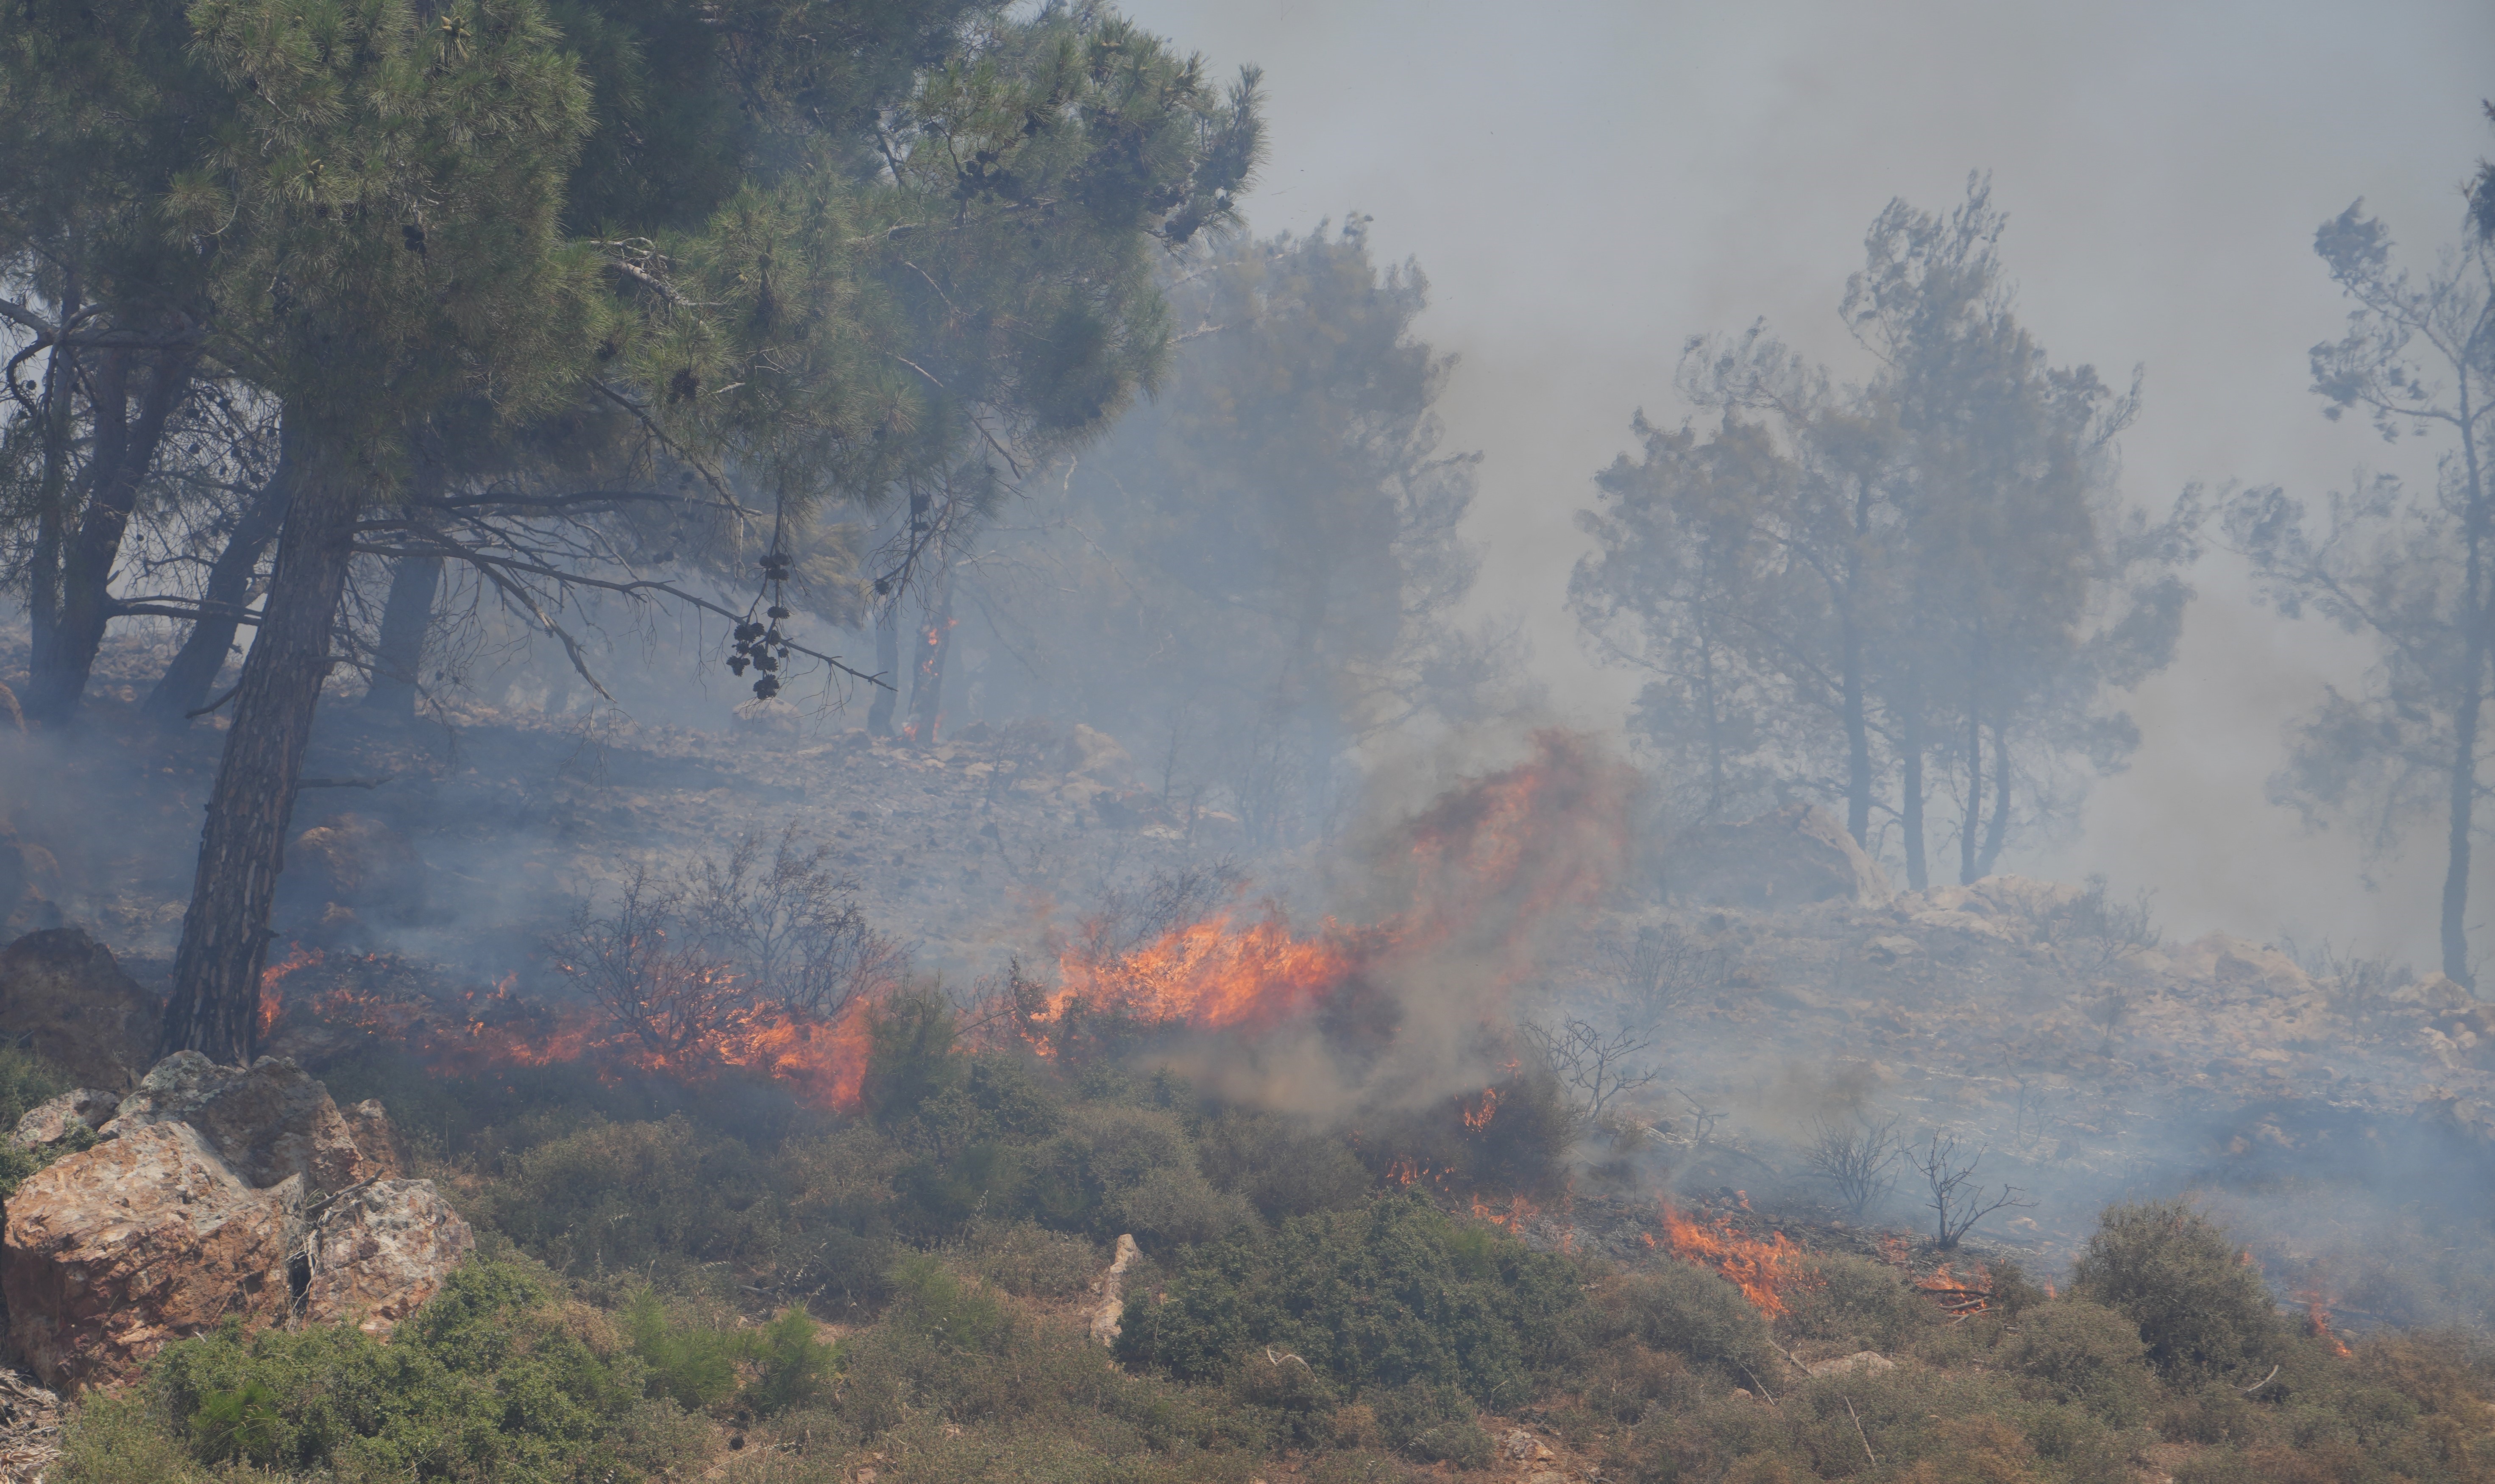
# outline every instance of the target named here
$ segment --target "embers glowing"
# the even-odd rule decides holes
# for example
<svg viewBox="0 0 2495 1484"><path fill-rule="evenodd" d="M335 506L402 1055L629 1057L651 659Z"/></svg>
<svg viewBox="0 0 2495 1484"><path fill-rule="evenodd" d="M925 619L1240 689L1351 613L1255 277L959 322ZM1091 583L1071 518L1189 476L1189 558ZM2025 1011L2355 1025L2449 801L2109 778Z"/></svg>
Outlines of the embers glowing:
<svg viewBox="0 0 2495 1484"><path fill-rule="evenodd" d="M1676 1256L1710 1267L1740 1288L1748 1302L1770 1317L1785 1314L1788 1297L1820 1282L1810 1269L1807 1251L1776 1231L1764 1241L1740 1231L1728 1216L1706 1225L1683 1217L1666 1201L1660 1209L1667 1242Z"/></svg>

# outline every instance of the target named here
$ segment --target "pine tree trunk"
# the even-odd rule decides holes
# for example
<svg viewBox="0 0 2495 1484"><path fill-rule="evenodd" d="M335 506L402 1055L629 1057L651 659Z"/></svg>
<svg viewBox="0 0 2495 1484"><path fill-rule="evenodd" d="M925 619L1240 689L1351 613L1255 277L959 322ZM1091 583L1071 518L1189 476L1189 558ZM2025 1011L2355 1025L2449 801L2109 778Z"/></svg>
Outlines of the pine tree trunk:
<svg viewBox="0 0 2495 1484"><path fill-rule="evenodd" d="M1925 856L1924 808L1923 743L1919 708L1908 708L1901 742L1902 781L1901 819L1909 889L1920 891L1928 887L1928 874Z"/></svg>
<svg viewBox="0 0 2495 1484"><path fill-rule="evenodd" d="M1960 884L1971 884L1978 877L1978 840L1984 787L1981 723L1976 708L1970 699L1966 721L1967 773L1960 834Z"/></svg>
<svg viewBox="0 0 2495 1484"><path fill-rule="evenodd" d="M951 572L941 578L939 602L923 638L921 661L916 668L912 694L912 718L909 732L921 749L935 747L941 717L943 680L953 624L953 596Z"/></svg>
<svg viewBox="0 0 2495 1484"><path fill-rule="evenodd" d="M2006 737L2006 727L1996 725L1993 730L1995 794L1992 815L1987 825L1985 842L1977 861L1978 879L1992 875L2005 842L2012 796L2012 764Z"/></svg>
<svg viewBox="0 0 2495 1484"><path fill-rule="evenodd" d="M2466 988L2475 988L2468 953L2466 914L2472 851L2472 824L2477 783L2476 760L2486 658L2483 641L2475 639L2467 646L2472 666L2471 681L2457 710L2449 787L2449 861L2441 907L2441 943L2444 975Z"/></svg>
<svg viewBox="0 0 2495 1484"><path fill-rule="evenodd" d="M374 669L363 706L397 719L414 717L419 675L444 566L440 556L399 557L392 562L392 578L380 630Z"/></svg>
<svg viewBox="0 0 2495 1484"><path fill-rule="evenodd" d="M248 1065L256 1049L260 978L293 805L322 687L331 665L331 636L350 561L353 529L359 503L351 466L331 448L307 448L280 542L262 620L242 670L233 722L210 796L194 890L173 970L173 992L166 1009L159 1055L193 1048L219 1062Z"/></svg>
<svg viewBox="0 0 2495 1484"><path fill-rule="evenodd" d="M892 721L899 696L900 675L899 639L901 600L897 595L888 606L878 613L876 623L877 673L886 679L888 685L877 688L868 713L867 729L873 735L889 737L893 732Z"/></svg>
<svg viewBox="0 0 2495 1484"><path fill-rule="evenodd" d="M279 461L270 478L246 508L211 568L201 602L201 614L145 702L145 714L162 726L180 727L204 704L232 646L260 558L284 522L291 490L293 451L289 440L281 430Z"/></svg>
<svg viewBox="0 0 2495 1484"><path fill-rule="evenodd" d="M31 655L26 710L36 720L58 724L77 712L113 608L108 586L140 487L153 463L168 420L188 382L189 357L177 352L163 352L156 360L136 421L129 417L131 351L111 351L97 378L95 451L84 479L89 492L83 520L60 569L58 618L46 642Z"/></svg>
<svg viewBox="0 0 2495 1484"><path fill-rule="evenodd" d="M1872 772L1864 690L1862 677L1861 637L1857 627L1850 620L1844 624L1842 699L1848 747L1847 827L1858 845L1867 846L1872 799Z"/></svg>

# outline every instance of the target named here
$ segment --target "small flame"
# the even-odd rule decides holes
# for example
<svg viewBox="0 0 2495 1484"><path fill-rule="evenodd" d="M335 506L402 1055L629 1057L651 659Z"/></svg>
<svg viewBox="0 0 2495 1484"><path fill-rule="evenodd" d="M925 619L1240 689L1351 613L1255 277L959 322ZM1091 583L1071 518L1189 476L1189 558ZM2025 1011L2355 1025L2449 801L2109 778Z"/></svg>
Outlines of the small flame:
<svg viewBox="0 0 2495 1484"><path fill-rule="evenodd" d="M285 1002L280 985L287 976L302 969L320 964L325 956L322 950L294 944L284 959L263 969L260 981L258 1010L258 1033L262 1036L268 1035L282 1013Z"/></svg>
<svg viewBox="0 0 2495 1484"><path fill-rule="evenodd" d="M1053 1001L1047 1018L1061 1016L1078 1001L1096 1006L1120 1008L1148 1020L1210 1029L1262 1029L1320 1005L1357 969L1365 954L1330 917L1315 937L1296 938L1277 913L1237 928L1229 912L1173 929L1155 943L1106 961L1094 961L1076 948L1061 956L1062 989Z"/></svg>
<svg viewBox="0 0 2495 1484"><path fill-rule="evenodd" d="M1486 1128L1494 1117L1497 1101L1497 1093L1495 1087L1485 1087L1480 1094L1476 1106L1473 1099L1460 1099L1459 1106L1463 1125L1467 1129L1478 1132Z"/></svg>
<svg viewBox="0 0 2495 1484"><path fill-rule="evenodd" d="M2346 1359L2354 1353L2332 1327L2330 1310L2326 1296L2318 1289L2306 1289L2295 1296L2306 1305L2307 1313L2304 1329L2307 1335L2326 1342L2336 1355Z"/></svg>

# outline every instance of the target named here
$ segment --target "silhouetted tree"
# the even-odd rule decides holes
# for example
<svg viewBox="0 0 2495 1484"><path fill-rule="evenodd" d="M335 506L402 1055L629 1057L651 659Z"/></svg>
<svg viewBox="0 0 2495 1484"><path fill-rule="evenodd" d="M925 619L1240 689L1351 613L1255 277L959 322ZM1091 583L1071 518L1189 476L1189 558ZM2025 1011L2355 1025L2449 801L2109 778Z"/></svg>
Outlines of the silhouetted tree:
<svg viewBox="0 0 2495 1484"><path fill-rule="evenodd" d="M1641 738L1683 784L1683 812L1698 819L1756 804L1782 784L1840 798L1857 840L1876 846L1878 814L1895 821L1911 884L1926 884L1925 810L1940 772L1955 809L1961 881L1988 875L2017 827L2068 812L2071 762L2110 771L2138 745L2130 720L2105 703L2169 662L2190 592L2179 571L2198 557L2199 496L2190 491L2158 520L2122 507L2112 482L2111 440L2130 419L2138 390L2118 396L2088 368L2057 369L2016 320L1994 250L2003 222L1980 177L1946 219L1893 201L1866 235L1866 268L1848 281L1843 318L1878 361L1867 384L1840 386L1755 326L1734 341L1691 340L1675 384L1718 420L1707 433L1636 420L1644 457L1620 459L1597 478L1603 502L1580 518L1598 547L1573 575L1570 603L1604 657L1650 671L1635 716Z"/></svg>
<svg viewBox="0 0 2495 1484"><path fill-rule="evenodd" d="M2299 808L2310 823L2352 814L2363 819L2374 850L2396 849L2412 821L2430 818L2442 823L2448 856L2441 900L2442 972L2462 985L2475 984L2466 933L2476 806L2481 791L2495 587L2495 493L2483 464L2495 417L2495 239L2474 229L2421 276L2394 263L2389 231L2356 202L2318 230L2315 248L2354 304L2346 336L2312 349L2313 388L2326 399L2326 417L2361 410L2386 440L2428 436L2443 444L2431 489L2382 475L2331 495L2316 516L2275 485L2237 493L2224 513L2229 541L2251 560L2265 601L2291 619L2310 610L2373 642L2375 662L2354 695L2332 688L2321 707L2290 727L2290 765L2270 781L2273 800Z"/></svg>

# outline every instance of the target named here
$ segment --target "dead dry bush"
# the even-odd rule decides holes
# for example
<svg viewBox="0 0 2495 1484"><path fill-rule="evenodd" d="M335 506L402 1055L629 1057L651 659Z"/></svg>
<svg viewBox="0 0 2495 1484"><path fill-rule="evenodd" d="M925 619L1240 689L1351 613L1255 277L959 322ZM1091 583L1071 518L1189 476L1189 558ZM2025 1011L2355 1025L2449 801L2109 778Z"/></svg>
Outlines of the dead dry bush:
<svg viewBox="0 0 2495 1484"><path fill-rule="evenodd" d="M652 1055L670 1062L716 1041L741 1019L761 1011L829 1020L856 1001L894 992L908 980L909 953L899 942L873 929L854 900L856 884L830 870L828 846L802 846L791 823L767 851L763 836L749 833L724 857L706 857L670 872L639 863L615 898L602 905L583 901L548 946L559 968Z"/></svg>

